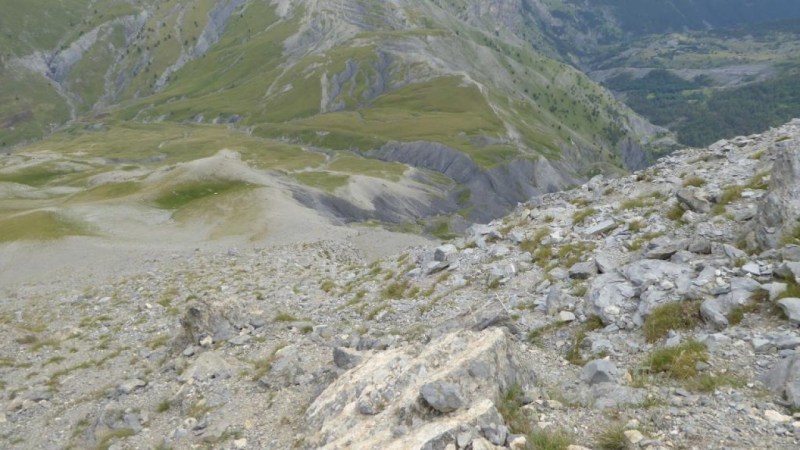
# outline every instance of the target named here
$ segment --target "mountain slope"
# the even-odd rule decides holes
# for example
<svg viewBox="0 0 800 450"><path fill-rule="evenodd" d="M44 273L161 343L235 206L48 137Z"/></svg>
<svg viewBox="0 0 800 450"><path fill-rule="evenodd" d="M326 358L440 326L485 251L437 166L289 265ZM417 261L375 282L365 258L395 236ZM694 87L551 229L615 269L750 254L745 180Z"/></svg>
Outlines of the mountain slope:
<svg viewBox="0 0 800 450"><path fill-rule="evenodd" d="M94 3L91 15L73 28L67 27L54 48L52 38L18 46L4 60L2 78L21 84L13 103L35 105L29 109L11 106L2 113L0 138L7 144L40 135L73 117L84 122L63 131L82 134L81 127L101 121L109 128L91 132L100 147L119 124L156 122L226 124L278 145L289 144L317 148L336 158L342 151L353 157L399 162L416 169L417 180L441 193L423 201L435 206L391 221L399 222L439 213L459 212L470 220L488 220L535 194L564 188L590 175L646 165L650 144L667 132L649 125L582 73L539 52L525 39L497 31L490 13L480 22L463 16L455 4L416 0L385 2L350 0L326 1L200 0L184 3L172 0L122 8L116 1ZM336 186L325 193L313 188L342 175L330 168L309 168L298 180L297 198L347 220L387 219L362 208L342 205ZM378 194L370 203L387 205L385 195ZM46 109L39 93L55 100ZM466 6L484 8L483 2L473 1Z"/></svg>

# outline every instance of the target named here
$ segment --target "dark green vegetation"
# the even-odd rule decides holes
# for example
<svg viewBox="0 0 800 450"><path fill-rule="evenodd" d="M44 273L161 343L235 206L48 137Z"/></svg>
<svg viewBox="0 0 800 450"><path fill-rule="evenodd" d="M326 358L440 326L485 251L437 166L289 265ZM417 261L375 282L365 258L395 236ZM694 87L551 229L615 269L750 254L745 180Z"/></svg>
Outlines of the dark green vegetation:
<svg viewBox="0 0 800 450"><path fill-rule="evenodd" d="M714 82L706 76L699 75L690 80L686 80L667 70L657 68L642 78L634 79L629 74L622 74L606 82L610 89L625 93L627 103L635 110L656 124L676 130L681 143L694 146L704 146L726 137L756 133L781 124L794 117L800 116L800 68L786 68L776 77L763 81L725 89L710 89Z"/></svg>

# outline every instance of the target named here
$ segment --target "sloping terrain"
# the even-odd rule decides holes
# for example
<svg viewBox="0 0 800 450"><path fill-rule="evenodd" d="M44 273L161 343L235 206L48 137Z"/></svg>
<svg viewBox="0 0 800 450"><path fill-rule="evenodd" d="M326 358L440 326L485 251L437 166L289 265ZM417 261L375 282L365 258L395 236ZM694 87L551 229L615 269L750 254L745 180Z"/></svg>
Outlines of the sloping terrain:
<svg viewBox="0 0 800 450"><path fill-rule="evenodd" d="M341 220L377 220L399 223L459 212L465 219L487 221L533 195L568 187L590 175L646 165L651 149L671 147L668 133L645 122L579 71L545 55L525 39L496 31L501 22L474 21L452 4L409 0L389 2L346 0L335 2L306 2L251 0L122 3L109 1L92 3L80 20L74 17L82 2L62 3L48 13L49 20L64 19L43 34L15 28L5 38L9 43L0 74L3 81L0 140L7 146L55 133L49 142L89 143L90 138L70 139L90 128L99 143L116 140L117 127L140 130L145 141L169 125L201 124L235 128L274 146L297 145L330 155L365 157L382 172L397 171L396 161L412 169L404 183L423 183L440 197L423 211L389 217L368 213L402 194L386 187L367 208L339 195L325 195L306 189L346 185L340 174L309 161L307 173L296 177L295 197L308 206L323 206ZM34 6L15 4L12 14L29 19ZM83 149L59 144L63 150L79 152Z"/></svg>
<svg viewBox="0 0 800 450"><path fill-rule="evenodd" d="M41 254L43 261L63 261L61 269L0 282L0 335L7 344L0 351L0 441L2 448L163 448L566 449L570 443L588 448L797 448L799 443L800 321L800 207L800 120L765 133L676 152L647 170L616 180L599 176L576 189L535 198L506 216L441 246L422 244L376 258L364 257L365 237L339 230L313 242L253 246L176 246L160 249L139 243L116 247L117 260L101 252L79 253L93 238L78 235L50 244L16 243L2 251L23 250L26 258L0 258L2 276ZM172 181L183 181L209 170L222 176L243 161L224 154L175 166ZM170 196L155 199L165 207L192 204L203 190L172 187ZM384 233L366 237L377 248L397 238ZM245 187L214 185L218 195L236 195ZM249 183L265 182L262 175L251 169ZM147 175L155 183L164 174Z"/></svg>

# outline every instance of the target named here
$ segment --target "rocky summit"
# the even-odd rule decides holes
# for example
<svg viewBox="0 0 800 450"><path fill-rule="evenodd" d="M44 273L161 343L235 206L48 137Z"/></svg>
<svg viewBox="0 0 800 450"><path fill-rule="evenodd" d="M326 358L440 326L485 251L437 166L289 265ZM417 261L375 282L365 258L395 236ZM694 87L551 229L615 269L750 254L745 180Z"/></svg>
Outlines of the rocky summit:
<svg viewBox="0 0 800 450"><path fill-rule="evenodd" d="M364 239L379 247L391 240L384 235L363 233L285 245L183 248L127 256L124 270L67 268L48 272L48 280L18 279L3 283L0 330L5 345L0 353L0 447L9 448L437 449L616 449L799 448L800 432L800 119L761 134L717 142L708 148L680 150L643 171L619 178L597 177L571 190L532 198L504 218L469 228L466 235L442 244L419 242L394 254L369 252Z"/></svg>

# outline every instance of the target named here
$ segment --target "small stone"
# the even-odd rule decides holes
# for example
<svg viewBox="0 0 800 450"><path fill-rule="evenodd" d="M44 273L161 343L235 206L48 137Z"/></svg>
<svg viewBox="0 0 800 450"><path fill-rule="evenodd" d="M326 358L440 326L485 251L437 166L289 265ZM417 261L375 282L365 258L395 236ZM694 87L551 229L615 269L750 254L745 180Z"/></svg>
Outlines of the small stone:
<svg viewBox="0 0 800 450"><path fill-rule="evenodd" d="M495 450L495 446L490 442L482 437L478 437L472 441L472 450Z"/></svg>
<svg viewBox="0 0 800 450"><path fill-rule="evenodd" d="M800 324L800 298L785 298L778 301L778 305L781 307L791 323Z"/></svg>
<svg viewBox="0 0 800 450"><path fill-rule="evenodd" d="M363 358L358 354L356 352L345 349L338 347L334 347L333 354L334 362L337 367L344 370L348 370L353 368L360 364Z"/></svg>
<svg viewBox="0 0 800 450"><path fill-rule="evenodd" d="M241 439L235 440L234 439L233 444L236 449L246 449L248 444L248 443L247 439L243 438Z"/></svg>
<svg viewBox="0 0 800 450"><path fill-rule="evenodd" d="M782 294L788 289L788 285L786 283L774 282L767 286L770 301L774 301Z"/></svg>
<svg viewBox="0 0 800 450"><path fill-rule="evenodd" d="M573 265L569 270L569 277L572 279L585 280L597 274L597 268L595 263L589 262L580 262Z"/></svg>
<svg viewBox="0 0 800 450"><path fill-rule="evenodd" d="M591 236L605 233L612 230L616 227L616 223L614 220L608 219L586 228L583 233L588 236Z"/></svg>
<svg viewBox="0 0 800 450"><path fill-rule="evenodd" d="M456 410L464 406L465 402L458 385L451 383L440 381L430 383L426 383L421 387L420 392L424 400L433 408L442 413L448 413Z"/></svg>
<svg viewBox="0 0 800 450"><path fill-rule="evenodd" d="M632 444L637 444L643 440L644 438L643 434L637 430L633 429L635 430L628 430L624 431L624 434L627 440Z"/></svg>
<svg viewBox="0 0 800 450"><path fill-rule="evenodd" d="M0 424L4 424L7 423L7 419L5 414L1 412L0 413Z"/></svg>
<svg viewBox="0 0 800 450"><path fill-rule="evenodd" d="M117 388L117 392L120 394L128 395L137 389L144 387L148 384L144 381L139 379L133 379L124 382L120 384Z"/></svg>
<svg viewBox="0 0 800 450"><path fill-rule="evenodd" d="M508 443L510 450L525 450L528 446L528 442L526 436L518 436L510 437Z"/></svg>
<svg viewBox="0 0 800 450"><path fill-rule="evenodd" d="M755 353L759 354L760 353L767 353L771 349L775 347L770 340L761 338L754 338L751 342L754 349Z"/></svg>
<svg viewBox="0 0 800 450"><path fill-rule="evenodd" d="M583 381L590 385L609 382L617 382L618 370L614 364L607 360L594 360L585 365L582 372L582 377Z"/></svg>
<svg viewBox="0 0 800 450"><path fill-rule="evenodd" d="M435 274L441 272L446 269L451 265L446 262L437 262L435 261L430 263L426 267L426 273L429 275Z"/></svg>
<svg viewBox="0 0 800 450"><path fill-rule="evenodd" d="M566 322L572 322L576 320L576 317L574 313L567 311L563 311L559 313L558 318L559 322L565 323Z"/></svg>
<svg viewBox="0 0 800 450"><path fill-rule="evenodd" d="M598 255L595 259L595 263L598 273L609 273L614 270L617 266L615 262L606 256L604 255Z"/></svg>
<svg viewBox="0 0 800 450"><path fill-rule="evenodd" d="M750 262L742 266L742 270L747 273L751 274L755 276L759 276L761 273L760 267L757 263L751 262Z"/></svg>
<svg viewBox="0 0 800 450"><path fill-rule="evenodd" d="M775 423L788 423L792 421L791 417L780 413L780 412L773 410L766 410L764 413L764 417L769 421Z"/></svg>
<svg viewBox="0 0 800 450"><path fill-rule="evenodd" d="M186 347L182 353L182 355L186 357L190 357L194 355L196 351L194 346L190 345Z"/></svg>
<svg viewBox="0 0 800 450"><path fill-rule="evenodd" d="M210 336L205 336L199 343L203 348L208 348L212 346L214 342L212 337Z"/></svg>
<svg viewBox="0 0 800 450"><path fill-rule="evenodd" d="M436 248L434 254L434 260L440 262L448 261L448 259L458 251L455 245L451 244L447 244Z"/></svg>

